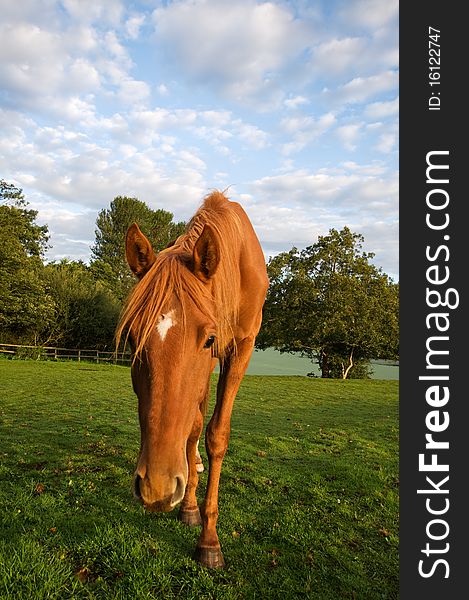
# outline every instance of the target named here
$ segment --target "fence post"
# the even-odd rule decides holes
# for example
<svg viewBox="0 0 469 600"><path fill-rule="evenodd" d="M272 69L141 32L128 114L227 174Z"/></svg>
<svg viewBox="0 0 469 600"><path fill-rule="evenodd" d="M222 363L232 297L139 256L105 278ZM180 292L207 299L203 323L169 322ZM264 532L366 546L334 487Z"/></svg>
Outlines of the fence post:
<svg viewBox="0 0 469 600"><path fill-rule="evenodd" d="M82 355L81 353L82 349L75 348L67 348L32 346L25 346L13 344L0 344L0 355L4 353L16 356L20 355L23 348L27 350L27 355L33 360L52 359L58 362L60 358L81 362ZM83 349L85 353L83 356L85 361L92 361L94 356L95 363L99 364L101 360L100 354L103 354L103 362L112 362L116 365L124 365L133 361L124 351L118 352L101 351L94 349ZM66 353L61 355L61 351Z"/></svg>

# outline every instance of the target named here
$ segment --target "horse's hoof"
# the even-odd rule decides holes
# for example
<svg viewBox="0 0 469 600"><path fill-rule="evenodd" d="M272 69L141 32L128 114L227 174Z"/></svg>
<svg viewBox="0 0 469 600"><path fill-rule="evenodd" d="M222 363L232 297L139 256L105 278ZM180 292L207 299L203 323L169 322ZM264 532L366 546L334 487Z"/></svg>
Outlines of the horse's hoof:
<svg viewBox="0 0 469 600"><path fill-rule="evenodd" d="M225 562L220 548L204 547L196 547L194 555L194 559L200 564L205 567L210 568L216 568L221 569L225 567Z"/></svg>
<svg viewBox="0 0 469 600"><path fill-rule="evenodd" d="M201 525L202 521L199 509L198 508L194 510L186 510L180 509L178 515L178 520L187 525L193 527Z"/></svg>

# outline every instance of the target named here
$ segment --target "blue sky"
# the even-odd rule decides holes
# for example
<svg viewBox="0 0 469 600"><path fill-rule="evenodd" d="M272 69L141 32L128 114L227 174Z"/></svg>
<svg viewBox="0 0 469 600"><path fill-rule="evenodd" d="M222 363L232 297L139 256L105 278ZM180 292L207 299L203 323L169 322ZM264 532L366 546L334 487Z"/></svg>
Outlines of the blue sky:
<svg viewBox="0 0 469 600"><path fill-rule="evenodd" d="M365 250L376 253L375 263L398 281L398 2L394 0L294 1L221 0L139 1L109 0L0 0L0 177L22 187L40 222L48 224L51 237L48 258L89 259L97 214L118 195L136 196L153 208L169 209L178 220L191 218L207 191L229 187L228 195L242 204L251 218L267 258L293 246L304 248L332 229L346 226L365 237Z"/></svg>

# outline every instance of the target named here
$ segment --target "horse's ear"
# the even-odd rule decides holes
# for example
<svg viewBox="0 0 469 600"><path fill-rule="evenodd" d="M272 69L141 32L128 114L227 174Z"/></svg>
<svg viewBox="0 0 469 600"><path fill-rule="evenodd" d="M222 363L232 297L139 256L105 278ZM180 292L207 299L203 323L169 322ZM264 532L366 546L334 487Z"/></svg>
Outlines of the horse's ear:
<svg viewBox="0 0 469 600"><path fill-rule="evenodd" d="M148 270L150 269L156 258L156 256L149 241L141 231L137 224L133 223L128 229L126 237L126 259L132 271L139 279L143 277Z"/></svg>
<svg viewBox="0 0 469 600"><path fill-rule="evenodd" d="M210 225L206 224L199 238L195 244L193 252L193 272L201 281L205 283L209 281L216 271L220 260L220 249L218 237Z"/></svg>

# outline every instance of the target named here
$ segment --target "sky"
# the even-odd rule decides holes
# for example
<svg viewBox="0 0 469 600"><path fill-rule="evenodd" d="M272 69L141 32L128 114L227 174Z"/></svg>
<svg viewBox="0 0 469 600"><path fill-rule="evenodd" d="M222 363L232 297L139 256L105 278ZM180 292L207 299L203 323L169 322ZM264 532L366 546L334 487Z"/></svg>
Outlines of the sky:
<svg viewBox="0 0 469 600"><path fill-rule="evenodd" d="M398 2L394 0L139 0L0 0L0 178L21 187L31 208L38 211L37 222L48 225L50 236L47 260L71 259L89 261L98 213L119 195L139 198L152 208L169 210L177 220L189 220L210 190L220 189L243 206L252 221L267 259L283 251L310 246L333 228L339 230L346 226L365 237L364 250L375 253L374 263L398 282Z"/></svg>

